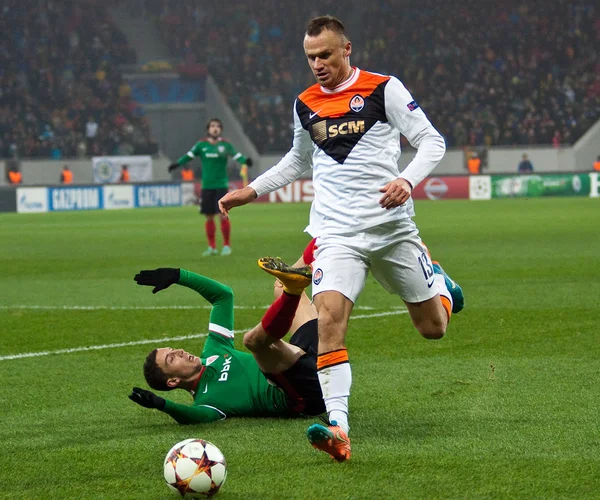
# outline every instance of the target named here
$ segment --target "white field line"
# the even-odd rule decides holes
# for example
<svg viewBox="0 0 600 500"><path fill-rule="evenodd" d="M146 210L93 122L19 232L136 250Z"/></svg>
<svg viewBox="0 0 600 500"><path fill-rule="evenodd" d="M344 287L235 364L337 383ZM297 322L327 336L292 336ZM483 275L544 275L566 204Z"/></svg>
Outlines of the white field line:
<svg viewBox="0 0 600 500"><path fill-rule="evenodd" d="M148 344L155 344L176 341L200 338L208 336L208 333L194 334L156 339L146 339L127 342L87 346L54 350L50 351L42 351L0 356L0 361L19 359L44 356L56 354L66 354L123 347L134 346ZM351 316L349 320L374 318L379 317L395 315L408 314L407 310L400 309L385 312ZM234 330L234 333L241 333L250 330L250 328L243 330Z"/></svg>
<svg viewBox="0 0 600 500"><path fill-rule="evenodd" d="M156 306L119 306L97 305L86 306L80 305L61 306L47 305L0 305L0 310L63 310L67 311L76 310L88 311L105 310L123 311L134 310L195 310L202 309L207 310L213 307L208 304L204 305L178 305ZM234 306L234 309L252 310L259 309L266 310L271 304L262 306ZM362 310L375 310L375 307L365 306L356 306L355 309Z"/></svg>

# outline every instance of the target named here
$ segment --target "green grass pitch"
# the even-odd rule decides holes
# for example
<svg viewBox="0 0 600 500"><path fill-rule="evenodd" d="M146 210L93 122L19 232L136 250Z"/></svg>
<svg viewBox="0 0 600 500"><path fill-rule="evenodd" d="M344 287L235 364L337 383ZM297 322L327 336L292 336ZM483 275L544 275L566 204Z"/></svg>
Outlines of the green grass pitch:
<svg viewBox="0 0 600 500"><path fill-rule="evenodd" d="M252 205L232 212L233 256L201 258L205 245L203 222L194 208L0 216L0 499L173 499L162 479L162 460L172 444L192 436L212 441L224 452L228 462L228 479L218 497L223 499L596 498L600 496L600 279L600 200L587 199L521 199L484 202L446 201L417 203L417 224L433 255L465 290L467 309L453 317L446 337L439 341L422 340L400 309L401 303L369 278L349 329L348 344L354 379L351 402L353 457L349 463L336 464L310 447L304 433L313 420L235 419L204 426L179 426L166 415L136 406L126 398L132 385L144 385L141 369L146 353L161 342L114 347L109 345L207 332L208 312L201 297L185 288L170 289L155 296L132 281L139 269L170 266L189 268L231 285L236 293L236 329L251 328L272 298L272 280L255 266L257 257L276 254L293 262L309 239L302 231L308 218L308 205ZM8 359L7 355L60 350L91 346L108 348ZM199 353L203 338L166 343ZM185 309L158 308L173 305L199 306ZM187 402L186 394L177 394L175 400Z"/></svg>

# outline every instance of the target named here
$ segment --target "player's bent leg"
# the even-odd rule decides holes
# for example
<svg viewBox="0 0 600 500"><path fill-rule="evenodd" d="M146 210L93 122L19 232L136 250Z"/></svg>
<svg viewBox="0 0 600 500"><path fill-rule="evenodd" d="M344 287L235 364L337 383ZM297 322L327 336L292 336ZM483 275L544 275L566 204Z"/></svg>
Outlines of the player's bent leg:
<svg viewBox="0 0 600 500"><path fill-rule="evenodd" d="M317 373L316 364L318 344L318 326L316 320L310 320L299 328L292 336L289 341L289 346L299 348L304 354L297 359L293 365L284 370L277 369L263 372L267 378L280 388L287 394L289 402L289 408L292 414L310 416L322 415L326 410Z"/></svg>
<svg viewBox="0 0 600 500"><path fill-rule="evenodd" d="M251 352L255 352L263 350L267 348L272 344L281 340L268 335L260 323L251 330L245 333L243 338L243 342L246 348L248 348Z"/></svg>
<svg viewBox="0 0 600 500"><path fill-rule="evenodd" d="M376 280L387 290L400 296L407 306L413 323L422 336L428 339L438 339L444 336L452 311L452 296L446 286L444 275L436 273L430 259L429 252L420 239L414 222L407 220L400 222L396 232L390 230L391 240L385 248L386 252L371 260L371 271Z"/></svg>
<svg viewBox="0 0 600 500"><path fill-rule="evenodd" d="M245 334L243 340L244 344L252 353L259 367L264 373L277 374L281 373L292 367L305 352L300 348L285 342L280 339L276 339L269 335L264 329L260 324Z"/></svg>
<svg viewBox="0 0 600 500"><path fill-rule="evenodd" d="M443 303L444 296L441 301L439 294L429 299L419 303L409 303L405 301L410 316L414 326L424 338L433 340L442 338L446 331L448 323L450 310L450 303L445 307Z"/></svg>
<svg viewBox="0 0 600 500"><path fill-rule="evenodd" d="M300 302L290 330L291 333L295 333L300 327L309 321L317 318L317 313L316 308L303 290L301 297ZM274 286L274 295L275 301L284 291L284 285L279 279L275 279ZM304 268L310 264L305 261L304 254L308 252L306 250L303 254L291 267L295 269ZM314 239L310 244L311 253L314 246Z"/></svg>
<svg viewBox="0 0 600 500"><path fill-rule="evenodd" d="M445 285L450 294L452 298L452 307L451 309L452 313L458 313L464 309L465 301L463 292L461 287L453 280L448 275L437 261L432 261L432 266L435 273L444 277Z"/></svg>
<svg viewBox="0 0 600 500"><path fill-rule="evenodd" d="M457 313L464 309L464 295L461 287L453 280L449 276L443 269L438 261L432 259L430 251L423 241L420 242L425 251L432 266L434 273L444 277L445 285L452 299L452 304L451 313Z"/></svg>
<svg viewBox="0 0 600 500"><path fill-rule="evenodd" d="M284 291L276 299L267 310L263 316L261 323L254 328L244 336L244 344L254 355L259 365L264 372L277 373L291 367L304 352L300 349L285 343L280 340L290 331L301 301L301 295L292 295Z"/></svg>
<svg viewBox="0 0 600 500"><path fill-rule="evenodd" d="M300 297L299 304L291 326L289 332L293 334L303 325L309 321L317 318L317 312L315 307L304 291ZM283 284L278 280L276 280L274 286L274 297L276 301L284 291Z"/></svg>

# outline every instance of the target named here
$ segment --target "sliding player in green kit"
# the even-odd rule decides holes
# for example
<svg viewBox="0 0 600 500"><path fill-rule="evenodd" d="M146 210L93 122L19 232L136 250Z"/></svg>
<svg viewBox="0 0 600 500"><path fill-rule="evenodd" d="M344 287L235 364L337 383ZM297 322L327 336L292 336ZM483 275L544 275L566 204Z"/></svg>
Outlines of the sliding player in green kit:
<svg viewBox="0 0 600 500"><path fill-rule="evenodd" d="M246 186L248 178L248 167L252 166L252 160L237 152L233 145L222 137L223 123L217 118L211 118L206 125L207 137L198 141L188 152L168 167L169 173L196 158L200 158L202 165L202 190L200 212L206 216L205 229L209 245L203 256L217 255L215 234L216 232L215 215L220 214L218 200L228 192L229 186L229 181L227 173L227 168L229 157L241 165L240 174ZM229 219L220 216L221 231L223 238L223 247L220 255L231 255L230 236L231 229Z"/></svg>
<svg viewBox="0 0 600 500"><path fill-rule="evenodd" d="M176 403L139 388L134 388L130 396L131 400L147 408L155 408L168 414L181 424L217 421L234 416L274 416L319 415L325 411L316 368L317 345L318 341L316 311L302 290L311 283L311 267L281 273L274 269L273 263L280 263L279 259L264 258L259 261L259 266L280 279L283 287L275 287L276 299L266 312L258 325L244 335L244 343L252 355L235 349L233 341L234 317L234 296L231 288L208 278L183 269L166 268L142 271L134 277L139 285L154 286L153 294L176 283L194 290L212 304L209 323L209 333L200 358L183 350L166 347L155 349L147 356L144 366L144 375L149 386L156 390L167 391L178 388L188 391L194 400L191 406ZM281 340L289 331L294 333L289 343Z"/></svg>

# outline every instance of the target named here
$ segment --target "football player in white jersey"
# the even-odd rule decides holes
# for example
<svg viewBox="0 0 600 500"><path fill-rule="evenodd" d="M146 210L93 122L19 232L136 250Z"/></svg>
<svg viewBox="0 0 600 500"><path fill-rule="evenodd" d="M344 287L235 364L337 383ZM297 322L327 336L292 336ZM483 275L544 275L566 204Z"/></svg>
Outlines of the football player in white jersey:
<svg viewBox="0 0 600 500"><path fill-rule="evenodd" d="M223 214L290 183L313 167L314 198L306 231L316 239L314 252L312 294L318 313L319 344L318 373L329 420L328 425L313 424L307 432L310 443L339 461L349 460L351 452L348 434L348 400L351 384L351 372L345 341L348 322L354 303L362 291L369 270L385 289L400 296L406 305L414 325L424 338L439 339L444 335L452 312L459 312L465 306L462 291L430 257L411 218L414 214L411 192L414 187L431 173L445 153L445 142L398 78L368 72L349 65L352 45L341 22L332 16L321 16L310 21L305 34L304 47L306 57L317 83L299 95L294 104L294 136L292 148L279 163L261 175L245 188L228 193L218 203ZM403 171L398 170L401 132L418 151L414 159Z"/></svg>

